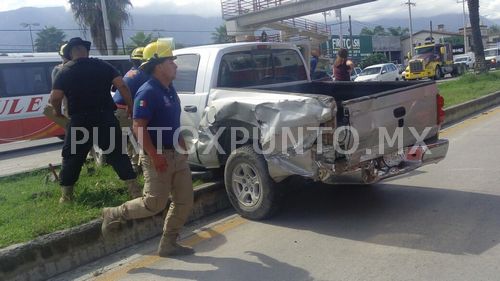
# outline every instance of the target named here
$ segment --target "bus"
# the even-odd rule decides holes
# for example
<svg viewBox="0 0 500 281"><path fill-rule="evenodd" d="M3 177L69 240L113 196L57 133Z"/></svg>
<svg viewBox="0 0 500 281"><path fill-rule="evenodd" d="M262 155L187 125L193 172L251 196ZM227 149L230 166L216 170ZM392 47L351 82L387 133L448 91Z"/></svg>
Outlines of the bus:
<svg viewBox="0 0 500 281"><path fill-rule="evenodd" d="M24 140L32 140L53 137L59 137L64 136L64 129L59 126L43 115L43 111L48 102L50 92L52 83L51 76L52 71L55 66L61 63L61 57L56 53L39 53L35 54L0 54L0 144ZM105 60L117 68L122 75L132 66L128 56L92 56Z"/></svg>

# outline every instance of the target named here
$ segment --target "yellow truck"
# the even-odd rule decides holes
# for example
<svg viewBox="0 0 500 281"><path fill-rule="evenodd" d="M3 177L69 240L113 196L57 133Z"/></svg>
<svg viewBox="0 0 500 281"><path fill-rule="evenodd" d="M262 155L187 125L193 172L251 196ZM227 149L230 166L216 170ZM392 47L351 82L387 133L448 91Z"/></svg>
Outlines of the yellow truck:
<svg viewBox="0 0 500 281"><path fill-rule="evenodd" d="M466 71L464 65L460 63L454 63L453 60L452 46L448 43L435 43L431 41L415 48L415 55L410 60L404 74L403 79L408 80L426 79L428 78L436 80L443 78L446 74L450 74L453 76L457 76L461 75Z"/></svg>

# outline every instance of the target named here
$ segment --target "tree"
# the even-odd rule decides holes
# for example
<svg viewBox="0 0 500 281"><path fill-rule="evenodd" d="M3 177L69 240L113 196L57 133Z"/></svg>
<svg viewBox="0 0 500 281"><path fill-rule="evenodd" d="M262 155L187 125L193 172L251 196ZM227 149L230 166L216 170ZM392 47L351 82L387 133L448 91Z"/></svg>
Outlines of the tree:
<svg viewBox="0 0 500 281"><path fill-rule="evenodd" d="M476 72L482 73L487 72L489 68L487 66L485 62L484 49L480 27L479 2L479 0L467 0L468 5L473 43L473 49L475 56L476 63L475 68Z"/></svg>
<svg viewBox="0 0 500 281"><path fill-rule="evenodd" d="M392 27L390 27L387 29L390 35L394 36L403 37L409 35L409 29L407 28L403 28L400 26L396 27L398 28Z"/></svg>
<svg viewBox="0 0 500 281"><path fill-rule="evenodd" d="M106 46L105 32L101 9L101 0L68 0L76 20L77 20L81 27L90 27L90 31L93 43L101 54L108 54ZM117 53L118 47L116 43L116 39L122 37L122 28L125 23L129 23L130 15L127 9L132 6L130 0L105 0L106 2L110 27L112 50L113 55Z"/></svg>
<svg viewBox="0 0 500 281"><path fill-rule="evenodd" d="M386 36L391 34L387 32L383 26L379 25L378 25L374 27L373 30L367 27L363 27L360 33L360 35L377 36Z"/></svg>
<svg viewBox="0 0 500 281"><path fill-rule="evenodd" d="M228 36L227 33L226 25L224 24L220 26L215 28L216 31L212 33L212 34L211 38L214 43L227 43L234 42L234 36Z"/></svg>
<svg viewBox="0 0 500 281"><path fill-rule="evenodd" d="M500 26L496 24L494 24L489 27L489 34L492 35L496 35L500 34Z"/></svg>
<svg viewBox="0 0 500 281"><path fill-rule="evenodd" d="M388 61L387 57L382 53L375 53L363 59L360 64L360 67L363 68L376 64L387 63Z"/></svg>
<svg viewBox="0 0 500 281"><path fill-rule="evenodd" d="M145 33L141 31L142 32L138 32L129 39L133 42L127 45L127 52L129 53L133 50L138 47L144 47L148 44L157 40L156 36L155 38L152 33L147 34L147 36Z"/></svg>
<svg viewBox="0 0 500 281"><path fill-rule="evenodd" d="M62 44L66 36L64 32L60 30L53 26L49 27L45 26L42 30L37 33L37 37L35 41L35 45L37 52L55 52L59 51L60 47Z"/></svg>

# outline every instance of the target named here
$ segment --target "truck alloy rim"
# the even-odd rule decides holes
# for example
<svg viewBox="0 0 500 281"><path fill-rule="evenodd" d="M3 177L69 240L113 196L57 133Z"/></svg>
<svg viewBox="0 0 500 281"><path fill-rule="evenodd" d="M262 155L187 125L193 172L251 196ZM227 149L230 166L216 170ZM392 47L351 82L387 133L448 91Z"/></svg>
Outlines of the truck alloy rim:
<svg viewBox="0 0 500 281"><path fill-rule="evenodd" d="M239 202L243 205L247 207L251 207L257 204L259 200L261 195L261 191L260 178L253 167L245 163L241 163L236 166L233 171L232 176L233 181L232 186L233 191Z"/></svg>

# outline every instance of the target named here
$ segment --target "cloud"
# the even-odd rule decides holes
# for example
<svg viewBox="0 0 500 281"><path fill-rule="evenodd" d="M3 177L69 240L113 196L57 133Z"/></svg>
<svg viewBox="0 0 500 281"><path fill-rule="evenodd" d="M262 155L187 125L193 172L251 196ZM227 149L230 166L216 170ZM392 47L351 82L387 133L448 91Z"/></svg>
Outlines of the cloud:
<svg viewBox="0 0 500 281"><path fill-rule="evenodd" d="M134 7L142 13L165 14L193 14L205 17L221 17L221 13L220 0L131 0ZM389 17L396 18L408 18L408 10L407 6L402 4L408 0L380 0L343 9L343 15L350 15L357 20L362 21L369 21L378 20ZM435 16L441 14L455 13L462 14L462 5L458 4L456 0L411 0L417 4L412 10L413 17L422 17ZM67 0L0 0L0 11L11 10L29 6L36 7L64 6L68 9L69 6ZM500 0L489 0L480 2L480 14L485 17L491 19L500 19ZM308 16L310 18L319 21L323 21L322 14ZM335 18L332 16L327 19L334 22Z"/></svg>

